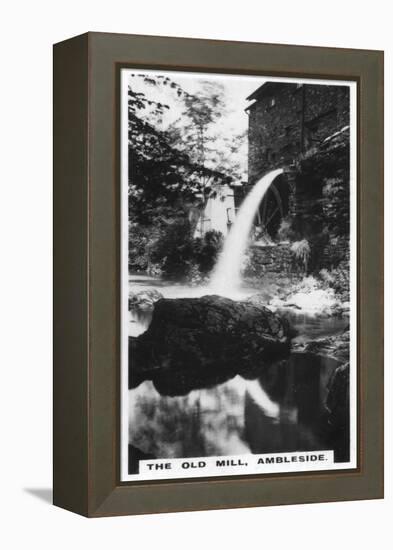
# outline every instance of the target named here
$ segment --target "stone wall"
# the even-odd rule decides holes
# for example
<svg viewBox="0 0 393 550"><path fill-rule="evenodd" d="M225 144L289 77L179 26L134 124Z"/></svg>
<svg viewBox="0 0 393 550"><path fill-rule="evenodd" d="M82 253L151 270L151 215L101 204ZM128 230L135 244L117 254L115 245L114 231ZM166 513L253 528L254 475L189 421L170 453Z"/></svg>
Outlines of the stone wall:
<svg viewBox="0 0 393 550"><path fill-rule="evenodd" d="M281 243L274 246L251 246L249 254L249 265L246 271L246 276L250 276L261 275L270 273L275 274L288 274L296 271L293 262L293 256L290 250L290 243Z"/></svg>
<svg viewBox="0 0 393 550"><path fill-rule="evenodd" d="M301 95L297 90L295 84L283 84L274 95L265 95L258 97L256 101L249 109L249 156L248 163L249 183L253 184L258 177L270 170L288 163L301 152L301 125L300 121L301 101ZM269 105L274 100L274 106Z"/></svg>
<svg viewBox="0 0 393 550"><path fill-rule="evenodd" d="M270 274L288 276L302 276L305 274L304 267L297 262L291 250L291 243L279 243L272 246L263 246L255 245L250 247L248 259L248 265L245 272L246 277L262 276ZM312 266L310 273L316 274L322 269L326 269L330 270L338 267L349 270L349 237L332 237L318 252L318 257Z"/></svg>
<svg viewBox="0 0 393 550"><path fill-rule="evenodd" d="M297 262L291 250L291 243L280 243L273 246L252 246L249 251L248 264L245 273L246 277L262 276L270 274L288 276L302 276L305 274L304 267ZM338 267L349 270L349 239L346 237L331 238L321 250L317 261L310 272L316 274L322 269L326 269L330 270Z"/></svg>
<svg viewBox="0 0 393 550"><path fill-rule="evenodd" d="M302 154L311 148L318 145L326 138L349 124L349 88L344 86L300 85L289 83L267 83L258 90L250 97L256 100L249 108L249 183L253 184L260 176L272 169L290 164Z"/></svg>

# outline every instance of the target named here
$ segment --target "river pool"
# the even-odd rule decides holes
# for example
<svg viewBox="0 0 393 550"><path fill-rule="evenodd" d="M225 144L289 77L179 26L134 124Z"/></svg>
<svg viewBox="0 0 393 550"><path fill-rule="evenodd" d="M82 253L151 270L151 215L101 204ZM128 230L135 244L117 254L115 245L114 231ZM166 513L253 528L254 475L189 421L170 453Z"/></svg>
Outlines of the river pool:
<svg viewBox="0 0 393 550"><path fill-rule="evenodd" d="M309 451L333 449L345 459L346 449L339 433L336 440L327 429L326 410L325 403L328 390L328 382L334 370L340 363L334 359L303 353L292 353L289 358L242 375L201 378L201 374L186 371L168 379L164 377L145 381L129 391L129 417L130 473L137 473L138 462L134 457L176 458L299 451ZM338 334L348 326L348 318L307 315L287 309L286 314L297 331L295 341L300 342ZM166 298L197 297L209 293L206 288L178 285L144 276L130 276L130 288L133 292L156 289ZM129 315L129 335L134 336L141 334L149 326L150 314ZM242 299L256 293L255 288L243 287L233 299Z"/></svg>

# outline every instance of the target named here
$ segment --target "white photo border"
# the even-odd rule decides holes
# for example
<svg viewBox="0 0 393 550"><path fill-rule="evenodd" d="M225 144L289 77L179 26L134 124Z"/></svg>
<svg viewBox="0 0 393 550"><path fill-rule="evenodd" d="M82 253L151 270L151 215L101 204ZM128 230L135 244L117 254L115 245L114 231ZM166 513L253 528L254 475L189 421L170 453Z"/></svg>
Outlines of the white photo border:
<svg viewBox="0 0 393 550"><path fill-rule="evenodd" d="M350 80L286 77L275 77L267 75L241 75L226 73L179 71L169 71L129 68L120 68L120 74L120 111L120 249L120 363L120 483L135 482L150 480L195 478L259 475L270 475L257 469L240 472L236 466L216 473L194 474L188 470L183 471L179 477L170 477L154 471L154 475L128 474L128 432L129 428L128 377L128 285L129 281L128 266L128 222L128 75L133 74L151 74L169 76L180 75L184 77L219 79L243 78L288 83L348 86L350 90L350 324L350 462L323 465L317 464L315 470L299 469L296 473L325 470L331 472L358 468L358 436L357 432L358 422L357 413L358 409L357 344L357 200L358 196L357 181L358 144L357 139L357 102L358 82ZM284 473L292 470L284 466L270 470L270 473Z"/></svg>

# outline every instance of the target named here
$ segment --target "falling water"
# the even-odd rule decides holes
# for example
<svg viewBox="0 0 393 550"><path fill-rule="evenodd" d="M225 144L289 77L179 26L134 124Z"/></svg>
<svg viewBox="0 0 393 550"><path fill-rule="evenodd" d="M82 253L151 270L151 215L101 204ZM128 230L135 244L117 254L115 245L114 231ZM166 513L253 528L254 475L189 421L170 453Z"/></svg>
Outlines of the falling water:
<svg viewBox="0 0 393 550"><path fill-rule="evenodd" d="M241 283L241 271L244 254L247 248L249 235L255 215L264 196L271 184L277 176L284 172L282 169L276 169L263 176L253 187L243 202L237 214L234 224L225 240L224 247L219 257L212 276L210 284L210 289L216 293L230 296L237 293Z"/></svg>

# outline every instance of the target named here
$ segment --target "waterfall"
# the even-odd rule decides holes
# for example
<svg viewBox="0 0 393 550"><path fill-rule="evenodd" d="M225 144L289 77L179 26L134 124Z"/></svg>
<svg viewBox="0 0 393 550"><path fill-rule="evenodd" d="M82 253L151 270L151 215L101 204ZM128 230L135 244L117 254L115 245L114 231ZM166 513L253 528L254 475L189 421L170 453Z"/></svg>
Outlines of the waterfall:
<svg viewBox="0 0 393 550"><path fill-rule="evenodd" d="M223 249L218 259L214 269L210 284L210 289L216 293L228 296L237 292L241 283L241 271L244 255L247 248L248 240L253 221L260 204L268 189L276 177L284 172L282 169L276 169L263 176L253 187L244 200L237 214L235 221L226 238Z"/></svg>

